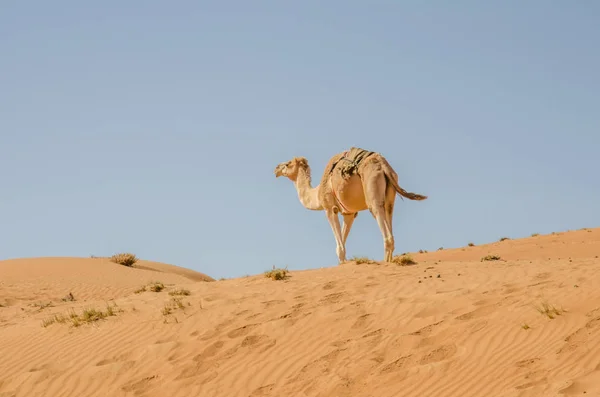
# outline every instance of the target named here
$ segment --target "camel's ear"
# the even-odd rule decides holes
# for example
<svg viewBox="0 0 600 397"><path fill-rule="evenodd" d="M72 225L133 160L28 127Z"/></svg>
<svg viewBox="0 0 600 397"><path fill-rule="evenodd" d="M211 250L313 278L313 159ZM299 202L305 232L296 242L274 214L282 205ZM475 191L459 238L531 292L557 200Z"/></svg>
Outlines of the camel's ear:
<svg viewBox="0 0 600 397"><path fill-rule="evenodd" d="M296 157L295 159L297 163L300 167L306 168L308 164L307 159L303 157Z"/></svg>

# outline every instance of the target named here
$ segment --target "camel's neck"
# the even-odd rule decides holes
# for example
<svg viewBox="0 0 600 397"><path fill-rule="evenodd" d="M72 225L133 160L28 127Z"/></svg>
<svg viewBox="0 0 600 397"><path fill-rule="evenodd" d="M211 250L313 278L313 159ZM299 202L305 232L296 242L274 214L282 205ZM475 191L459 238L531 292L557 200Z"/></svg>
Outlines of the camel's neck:
<svg viewBox="0 0 600 397"><path fill-rule="evenodd" d="M310 168L307 167L307 169L300 169L297 177L294 183L298 194L299 199L302 205L306 208L310 210L324 210L319 201L318 194L319 189L318 186L314 188L311 185L311 181Z"/></svg>

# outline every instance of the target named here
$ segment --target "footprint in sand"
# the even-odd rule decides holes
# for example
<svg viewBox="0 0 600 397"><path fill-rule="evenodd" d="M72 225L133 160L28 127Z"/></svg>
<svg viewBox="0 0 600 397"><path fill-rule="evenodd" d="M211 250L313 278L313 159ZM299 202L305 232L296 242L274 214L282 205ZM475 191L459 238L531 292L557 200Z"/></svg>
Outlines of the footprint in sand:
<svg viewBox="0 0 600 397"><path fill-rule="evenodd" d="M448 344L440 347L424 355L419 362L420 365L430 364L442 361L450 358L456 354L457 350L456 345L452 344Z"/></svg>
<svg viewBox="0 0 600 397"><path fill-rule="evenodd" d="M229 332L227 335L230 338L235 338L247 335L252 329L256 328L259 324L249 324L242 327L241 327Z"/></svg>
<svg viewBox="0 0 600 397"><path fill-rule="evenodd" d="M118 362L118 360L114 358L110 359L105 359L100 361L95 364L97 366L103 366Z"/></svg>
<svg viewBox="0 0 600 397"><path fill-rule="evenodd" d="M203 360L213 356L218 353L218 351L222 349L225 344L225 342L221 341L216 341L211 345L206 348L199 354L194 357L193 360L197 362L203 361Z"/></svg>
<svg viewBox="0 0 600 397"><path fill-rule="evenodd" d="M323 290L329 290L335 288L337 284L335 281L329 281L331 282L327 282L323 287Z"/></svg>
<svg viewBox="0 0 600 397"><path fill-rule="evenodd" d="M285 303L285 300L269 300L271 301L267 301L261 302L264 306L265 309L273 306Z"/></svg>
<svg viewBox="0 0 600 397"><path fill-rule="evenodd" d="M267 350L276 345L276 340L269 337L265 335L250 335L245 337L241 344L241 347L245 347L254 349L258 349L262 352Z"/></svg>
<svg viewBox="0 0 600 397"><path fill-rule="evenodd" d="M490 305L491 306L485 306L455 317L456 320L470 320L492 313L495 309L495 307Z"/></svg>
<svg viewBox="0 0 600 397"><path fill-rule="evenodd" d="M365 314L358 317L358 318L351 327L351 329L354 329L363 328L367 325L369 317L373 315L371 314Z"/></svg>
<svg viewBox="0 0 600 397"><path fill-rule="evenodd" d="M383 374L391 373L399 370L408 366L408 364L412 362L412 355L408 355L399 358L384 366L380 371Z"/></svg>
<svg viewBox="0 0 600 397"><path fill-rule="evenodd" d="M528 368L534 365L540 361L540 358L539 358L535 357L537 358L533 358L522 360L521 360L515 363L516 366L520 368Z"/></svg>
<svg viewBox="0 0 600 397"><path fill-rule="evenodd" d="M275 386L275 384L270 384L258 388L253 391L250 395L250 397L261 397L270 395Z"/></svg>
<svg viewBox="0 0 600 397"><path fill-rule="evenodd" d="M138 381L128 383L122 386L121 389L126 392L133 392L136 396L144 393L151 387L152 383L158 382L158 375L153 375L144 378Z"/></svg>
<svg viewBox="0 0 600 397"><path fill-rule="evenodd" d="M421 328L420 329L409 334L409 335L418 336L429 336L434 329L438 326L443 323L443 319L442 321L437 322Z"/></svg>
<svg viewBox="0 0 600 397"><path fill-rule="evenodd" d="M347 293L345 292L336 292L338 293L333 293L325 296L320 302L326 304L338 303Z"/></svg>

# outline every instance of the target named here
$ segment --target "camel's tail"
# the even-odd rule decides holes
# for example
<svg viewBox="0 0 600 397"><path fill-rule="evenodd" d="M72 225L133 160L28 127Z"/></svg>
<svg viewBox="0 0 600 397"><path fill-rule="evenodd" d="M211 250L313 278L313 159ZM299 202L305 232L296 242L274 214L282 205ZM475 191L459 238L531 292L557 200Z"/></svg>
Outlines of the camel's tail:
<svg viewBox="0 0 600 397"><path fill-rule="evenodd" d="M428 197L424 195L408 192L401 187L394 176L395 173L391 170L391 166L385 160L384 165L384 171L389 181L391 182L398 194L411 200L418 200L418 201L427 199Z"/></svg>

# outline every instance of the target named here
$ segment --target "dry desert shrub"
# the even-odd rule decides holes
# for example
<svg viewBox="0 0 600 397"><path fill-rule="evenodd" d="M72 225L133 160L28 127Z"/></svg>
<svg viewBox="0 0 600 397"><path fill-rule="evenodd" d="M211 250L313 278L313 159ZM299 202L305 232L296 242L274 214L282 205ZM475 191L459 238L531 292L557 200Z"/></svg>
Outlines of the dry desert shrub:
<svg viewBox="0 0 600 397"><path fill-rule="evenodd" d="M138 259L134 254L128 253L120 253L113 255L110 259L111 261L125 266L130 267L138 261Z"/></svg>
<svg viewBox="0 0 600 397"><path fill-rule="evenodd" d="M351 260L349 261L353 261L357 264L374 264L377 262L367 257L353 257L349 259Z"/></svg>
<svg viewBox="0 0 600 397"><path fill-rule="evenodd" d="M559 309L552 305L546 302L542 302L541 306L536 308L539 313L549 318L550 319L554 319L556 315L557 316L562 314L565 310L563 309Z"/></svg>
<svg viewBox="0 0 600 397"><path fill-rule="evenodd" d="M403 254L403 255L392 257L392 262L396 264L405 266L410 265L414 265L418 263L411 256L407 254Z"/></svg>
<svg viewBox="0 0 600 397"><path fill-rule="evenodd" d="M472 247L476 245L472 242L469 242L468 245L470 247Z"/></svg>
<svg viewBox="0 0 600 397"><path fill-rule="evenodd" d="M115 304L114 302L112 306L107 302L106 311L93 308L89 308L83 309L82 313L78 314L72 310L69 312L67 316L60 314L56 314L51 317L42 320L42 325L44 328L55 323L66 323L70 321L72 327L78 327L84 324L92 323L111 316L116 316L116 314L124 311Z"/></svg>
<svg viewBox="0 0 600 397"><path fill-rule="evenodd" d="M165 287L163 283L158 281L153 281L155 282L150 282L150 283L141 287L137 290L134 291L135 295L146 291L157 292L161 292Z"/></svg>
<svg viewBox="0 0 600 397"><path fill-rule="evenodd" d="M163 323L168 323L167 317L173 314L174 311L178 309L184 311L186 307L181 297L172 297L170 301L164 304L163 308L161 309L161 313L165 318ZM179 322L175 316L174 321ZM191 305L188 301L186 305L191 306Z"/></svg>
<svg viewBox="0 0 600 397"><path fill-rule="evenodd" d="M510 239L507 237L503 237L498 241L505 241Z"/></svg>
<svg viewBox="0 0 600 397"><path fill-rule="evenodd" d="M288 276L288 272L287 267L283 269L279 268L275 268L273 265L273 269L265 272L265 276L266 278L270 278L273 280L283 280L287 278Z"/></svg>
<svg viewBox="0 0 600 397"><path fill-rule="evenodd" d="M499 256L495 255L488 255L482 258L481 259L482 263L484 261L494 261L501 260L501 258Z"/></svg>
<svg viewBox="0 0 600 397"><path fill-rule="evenodd" d="M191 294L191 292L190 291L186 289L180 288L181 289L176 289L172 291L169 292L169 295L174 296L178 295L187 296Z"/></svg>

